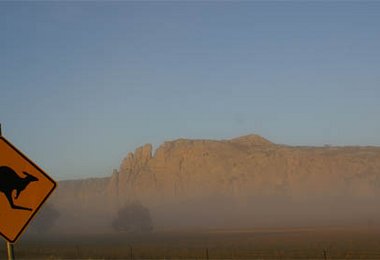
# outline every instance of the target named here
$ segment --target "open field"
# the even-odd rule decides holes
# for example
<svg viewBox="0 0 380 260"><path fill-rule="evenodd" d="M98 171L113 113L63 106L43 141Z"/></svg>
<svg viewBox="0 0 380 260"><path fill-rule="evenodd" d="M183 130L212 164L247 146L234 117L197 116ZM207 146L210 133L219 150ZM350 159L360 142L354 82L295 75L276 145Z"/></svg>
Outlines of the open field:
<svg viewBox="0 0 380 260"><path fill-rule="evenodd" d="M35 236L25 235L15 246L16 258L43 258L56 259L67 258L94 259L233 259L342 259L380 259L380 230L360 229L340 229L336 228L314 229L287 229L231 231L175 232L163 231L145 235L110 234ZM0 249L0 258L6 258L5 243Z"/></svg>

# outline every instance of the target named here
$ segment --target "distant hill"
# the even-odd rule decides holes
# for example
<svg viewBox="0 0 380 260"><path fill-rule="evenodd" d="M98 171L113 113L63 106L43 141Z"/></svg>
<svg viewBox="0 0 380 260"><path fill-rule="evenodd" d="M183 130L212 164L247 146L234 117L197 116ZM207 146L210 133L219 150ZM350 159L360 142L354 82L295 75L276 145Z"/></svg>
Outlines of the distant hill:
<svg viewBox="0 0 380 260"><path fill-rule="evenodd" d="M131 202L138 201L150 210L156 228L232 228L262 226L346 225L358 223L375 223L380 214L378 203L380 196L380 147L297 147L275 144L257 135L248 135L228 140L195 140L181 139L165 142L154 153L150 144L137 148L134 153L129 153L121 163L119 170L115 170L109 178L98 178L60 182L58 190L51 201L62 214L60 227L82 229L110 228L110 223L119 208Z"/></svg>

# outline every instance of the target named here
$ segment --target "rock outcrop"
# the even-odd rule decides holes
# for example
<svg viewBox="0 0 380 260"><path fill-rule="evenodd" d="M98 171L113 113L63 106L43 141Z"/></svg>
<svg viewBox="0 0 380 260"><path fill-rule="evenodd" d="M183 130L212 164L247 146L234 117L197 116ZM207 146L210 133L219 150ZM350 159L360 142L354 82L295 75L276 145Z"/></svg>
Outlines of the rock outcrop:
<svg viewBox="0 0 380 260"><path fill-rule="evenodd" d="M165 227L175 223L183 227L194 225L199 226L221 226L233 223L243 225L286 223L304 223L299 219L308 220L343 221L344 216L352 222L352 216L378 216L379 210L375 206L380 196L380 147L295 147L275 144L257 135L249 135L233 139L220 141L208 140L194 140L180 139L163 143L153 154L152 145L148 144L136 149L135 153L130 153L122 162L119 170L115 170L110 178L96 180L74 181L61 184L61 192L55 196L55 203L64 210L70 208L71 203L76 207L76 211L95 212L108 212L102 216L111 216L119 208L131 201L138 201L150 209L156 225ZM70 201L74 199L65 195L69 189L69 194L76 194L75 205ZM356 213L350 216L351 210Z"/></svg>
<svg viewBox="0 0 380 260"><path fill-rule="evenodd" d="M276 145L256 135L250 135L226 141L196 140L187 140L183 139L166 142L158 148L153 158L151 154L152 149L150 145L138 148L134 154L129 154L123 162L120 168L118 189L128 196L139 199L145 196L147 200L167 201L173 198L188 198L209 195L227 194L239 197L246 195L276 195L290 197L295 200L311 197L331 197L352 195L358 197L374 198L380 194L380 149L373 147L296 147Z"/></svg>

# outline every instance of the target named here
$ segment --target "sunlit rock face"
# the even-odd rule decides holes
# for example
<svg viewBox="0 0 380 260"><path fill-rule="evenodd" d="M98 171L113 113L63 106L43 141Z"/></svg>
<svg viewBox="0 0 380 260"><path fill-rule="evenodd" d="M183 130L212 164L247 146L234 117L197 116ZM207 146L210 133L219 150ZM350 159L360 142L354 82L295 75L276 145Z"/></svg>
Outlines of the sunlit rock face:
<svg viewBox="0 0 380 260"><path fill-rule="evenodd" d="M118 209L130 202L137 201L148 207L157 226L207 226L272 225L284 223L298 224L310 221L340 221L344 218L360 217L373 218L379 211L375 205L380 197L380 147L297 147L275 144L257 135L249 135L229 140L195 140L181 139L165 142L154 152L150 143L138 148L134 153L129 153L122 161L119 170L115 170L109 178L63 182L53 200L54 204L64 212L71 211L79 215L93 213L106 223Z"/></svg>
<svg viewBox="0 0 380 260"><path fill-rule="evenodd" d="M217 195L224 195L238 198L255 195L260 196L284 196L289 199L298 200L323 197L336 198L350 196L361 198L375 198L379 195L380 167L380 149L372 147L294 147L274 144L255 134L234 139L222 141L200 140L187 140L183 139L167 142L161 145L153 157L151 144L138 148L134 154L130 154L124 159L120 169L118 190L130 197L149 201L160 204L162 200L175 200Z"/></svg>

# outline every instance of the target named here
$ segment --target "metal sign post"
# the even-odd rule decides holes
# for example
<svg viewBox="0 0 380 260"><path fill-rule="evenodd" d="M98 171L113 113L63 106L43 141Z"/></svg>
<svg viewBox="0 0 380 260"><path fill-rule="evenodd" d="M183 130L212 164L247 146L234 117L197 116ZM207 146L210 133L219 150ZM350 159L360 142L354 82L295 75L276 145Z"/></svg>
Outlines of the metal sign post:
<svg viewBox="0 0 380 260"><path fill-rule="evenodd" d="M7 250L8 260L14 260L15 258L14 253L14 249L13 244L8 241L7 242Z"/></svg>

